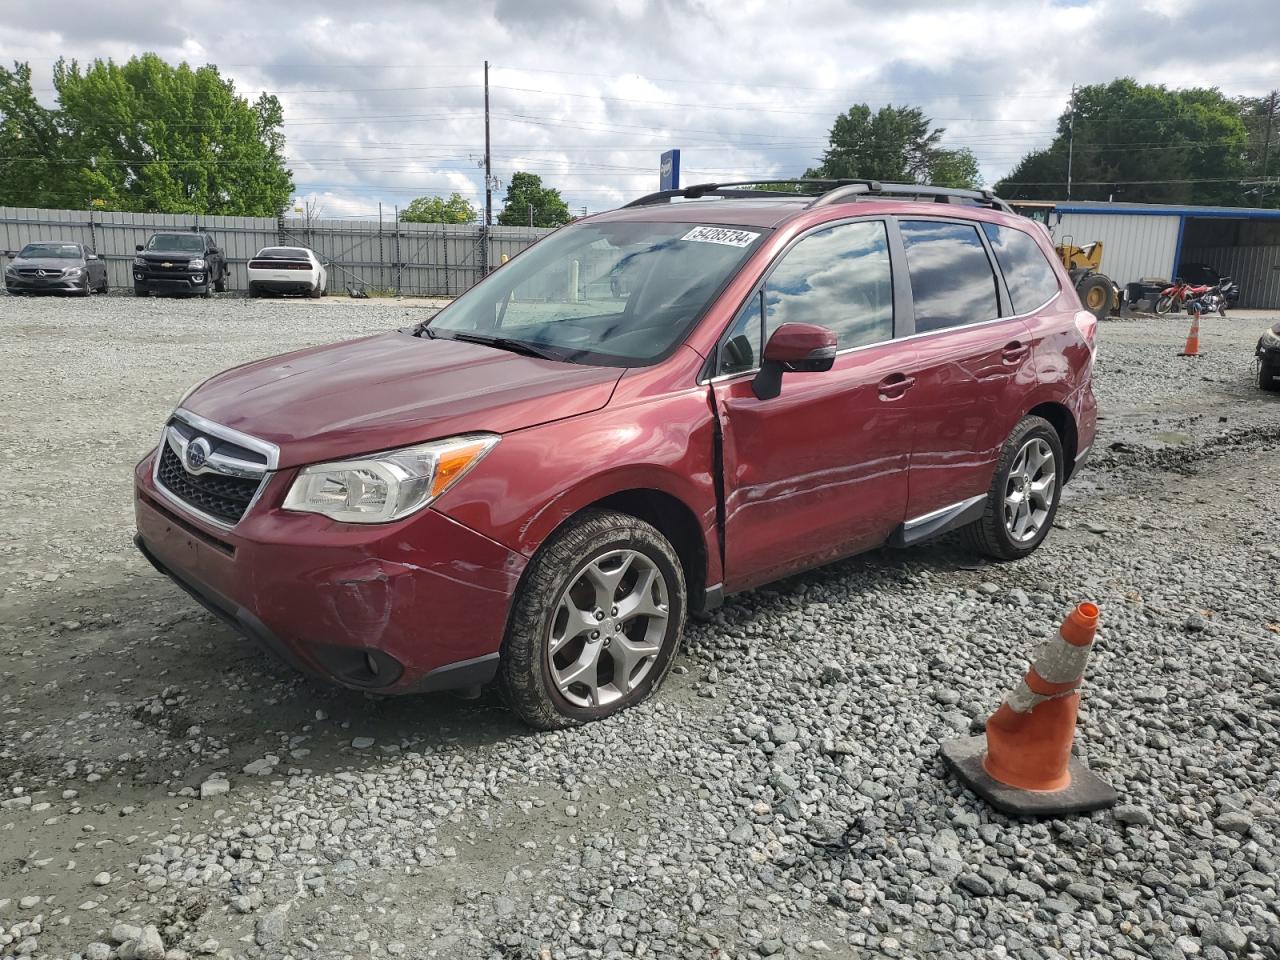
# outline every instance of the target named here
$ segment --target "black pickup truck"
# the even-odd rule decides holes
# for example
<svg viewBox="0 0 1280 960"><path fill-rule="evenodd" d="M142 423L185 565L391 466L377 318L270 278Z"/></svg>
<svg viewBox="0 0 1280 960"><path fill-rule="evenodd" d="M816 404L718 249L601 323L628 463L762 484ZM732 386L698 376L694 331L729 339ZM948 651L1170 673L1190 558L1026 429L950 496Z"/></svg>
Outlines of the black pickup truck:
<svg viewBox="0 0 1280 960"><path fill-rule="evenodd" d="M134 291L136 296L146 296L152 293L182 293L207 296L213 291L225 292L228 268L224 255L209 234L194 229L188 232L161 232L153 234L144 245L137 245L133 267Z"/></svg>

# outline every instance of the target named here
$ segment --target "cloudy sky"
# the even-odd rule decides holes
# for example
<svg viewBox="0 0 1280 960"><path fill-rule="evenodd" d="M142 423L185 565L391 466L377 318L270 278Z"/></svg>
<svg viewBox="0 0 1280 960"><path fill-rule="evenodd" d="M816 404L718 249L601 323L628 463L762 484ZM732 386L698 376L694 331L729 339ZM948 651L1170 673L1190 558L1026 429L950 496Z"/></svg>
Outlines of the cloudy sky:
<svg viewBox="0 0 1280 960"><path fill-rule="evenodd" d="M946 131L945 144L973 149L990 184L1029 150L1047 144L1073 83L1101 82L1122 74L1174 86L1217 85L1230 94L1259 94L1280 85L1280 38L1273 0L909 0L869 3L862 0L435 0L358 3L323 0L204 0L200 3L63 0L53 7L25 0L0 3L0 50L5 59L31 62L41 96L52 102L51 68L58 57L123 59L150 50L172 61L217 64L250 99L265 89L279 96L285 109L288 158L301 196L317 199L324 216L364 216L423 195L458 191L479 203L483 198L483 62L489 59L496 210L513 171L530 170L561 190L574 209L604 210L657 186L658 155L672 146L683 149L683 182L799 174L821 154L834 115L856 102L920 105Z"/></svg>

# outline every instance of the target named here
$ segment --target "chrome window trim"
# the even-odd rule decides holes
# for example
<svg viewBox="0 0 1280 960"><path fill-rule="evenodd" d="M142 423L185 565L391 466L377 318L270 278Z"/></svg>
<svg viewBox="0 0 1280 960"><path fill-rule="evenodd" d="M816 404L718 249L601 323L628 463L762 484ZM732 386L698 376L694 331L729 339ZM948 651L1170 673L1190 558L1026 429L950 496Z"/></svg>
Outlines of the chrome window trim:
<svg viewBox="0 0 1280 960"><path fill-rule="evenodd" d="M267 461L266 469L268 473L274 471L279 467L279 450L278 446L204 418L182 408L177 408L170 417L180 419L201 432L208 433L264 455Z"/></svg>
<svg viewBox="0 0 1280 960"><path fill-rule="evenodd" d="M154 452L152 474L153 487L166 500L182 512L196 517L221 530L230 531L252 511L279 465L279 449L276 445L209 420L179 407L167 420L161 436L161 441ZM187 442L168 425L174 419L178 419L199 431L263 454L267 461L265 467L229 457L219 458L224 465L252 466L258 472L249 475L213 470L201 470L200 473L210 472L247 479L260 478L258 486L238 521L230 523L198 509L180 498L161 483L158 476L163 445L169 444L180 459L181 466L186 469L183 453Z"/></svg>
<svg viewBox="0 0 1280 960"><path fill-rule="evenodd" d="M906 342L926 337L936 337L959 331L968 330L997 323L1024 319L1042 310L1061 296L1061 289L1054 296L1038 307L1026 313L999 317L964 325L938 329L863 345L837 350L836 357L889 344ZM757 374L760 368L756 367L751 370L699 380L698 385L705 385Z"/></svg>

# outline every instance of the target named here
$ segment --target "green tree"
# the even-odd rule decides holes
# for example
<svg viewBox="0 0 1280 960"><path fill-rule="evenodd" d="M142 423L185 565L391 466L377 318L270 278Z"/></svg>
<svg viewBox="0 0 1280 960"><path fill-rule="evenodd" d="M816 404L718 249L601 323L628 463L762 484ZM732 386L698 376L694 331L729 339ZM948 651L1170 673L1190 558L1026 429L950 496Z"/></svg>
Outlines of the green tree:
<svg viewBox="0 0 1280 960"><path fill-rule="evenodd" d="M890 182L927 183L957 187L973 187L981 183L975 158L969 150L948 150L941 146L944 129L935 127L920 108L886 106L873 113L868 104L857 104L836 118L829 135L829 145L818 166L807 171L805 177L872 179Z"/></svg>
<svg viewBox="0 0 1280 960"><path fill-rule="evenodd" d="M61 178L62 165L58 163L61 135L55 115L39 103L32 88L31 70L28 64L16 63L12 72L0 66L0 205L42 207L55 207L63 205Z"/></svg>
<svg viewBox="0 0 1280 960"><path fill-rule="evenodd" d="M414 199L406 208L400 211L399 220L406 222L461 224L474 223L478 218L478 211L468 200L455 191L447 199L434 196L425 196Z"/></svg>
<svg viewBox="0 0 1280 960"><path fill-rule="evenodd" d="M524 172L515 172L507 189L503 208L496 219L499 224L511 226L530 225L530 207L534 226L545 227L557 227L569 222L571 218L570 210L557 189L544 187L539 176Z"/></svg>
<svg viewBox="0 0 1280 960"><path fill-rule="evenodd" d="M967 147L953 150L940 150L935 153L931 166L929 182L935 185L955 188L974 189L981 187L983 183L976 156Z"/></svg>
<svg viewBox="0 0 1280 960"><path fill-rule="evenodd" d="M1061 199L1065 197L1069 151L1072 170L1072 199L1238 205L1248 201L1240 181L1247 173L1248 130L1241 115L1242 106L1215 89L1172 90L1160 85L1142 85L1127 77L1081 88L1075 95L1074 148L1067 149L1072 137L1072 111L1069 105L1058 119L1057 134L1049 147L1028 154L995 188L1003 196L1016 199Z"/></svg>
<svg viewBox="0 0 1280 960"><path fill-rule="evenodd" d="M1245 202L1253 206L1280 207L1280 181L1276 180L1280 172L1280 91L1273 90L1265 97L1240 97L1237 102L1248 133L1248 146L1246 152L1246 164L1247 176L1250 181L1245 188Z"/></svg>
<svg viewBox="0 0 1280 960"><path fill-rule="evenodd" d="M43 128L54 132L47 139L30 135L31 147L16 153L19 177L5 176L6 188L28 198L22 202L78 207L94 203L112 209L149 212L276 216L294 191L292 177L283 160L282 110L276 97L264 94L253 104L235 94L234 85L213 67L171 66L154 54L145 54L124 64L98 60L82 70L77 62L59 61L53 72L59 107L44 111ZM24 98L23 82L29 90L30 70L21 69L0 76L2 127L14 116L30 127L38 118Z"/></svg>

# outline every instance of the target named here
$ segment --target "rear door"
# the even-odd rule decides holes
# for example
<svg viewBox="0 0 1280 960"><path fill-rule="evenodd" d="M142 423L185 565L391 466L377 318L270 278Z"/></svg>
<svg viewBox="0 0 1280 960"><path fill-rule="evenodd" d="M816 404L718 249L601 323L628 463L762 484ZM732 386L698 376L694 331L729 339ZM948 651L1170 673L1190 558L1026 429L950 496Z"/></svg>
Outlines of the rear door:
<svg viewBox="0 0 1280 960"><path fill-rule="evenodd" d="M882 543L903 518L907 497L906 471L911 444L909 365L911 345L895 342L895 280L889 252L892 225L879 218L823 226L799 238L779 259L724 336L717 355L713 391L723 438L725 586L731 592ZM784 374L780 396L761 401L751 387L768 335L784 322L817 323L837 333L839 353L830 372Z"/></svg>
<svg viewBox="0 0 1280 960"><path fill-rule="evenodd" d="M1029 328L1022 318L1014 315L979 223L971 220L919 217L899 220L912 296L916 356L910 486L906 511L908 528L934 512L975 504L988 490L1001 447L1022 414L1023 401L1036 383Z"/></svg>

